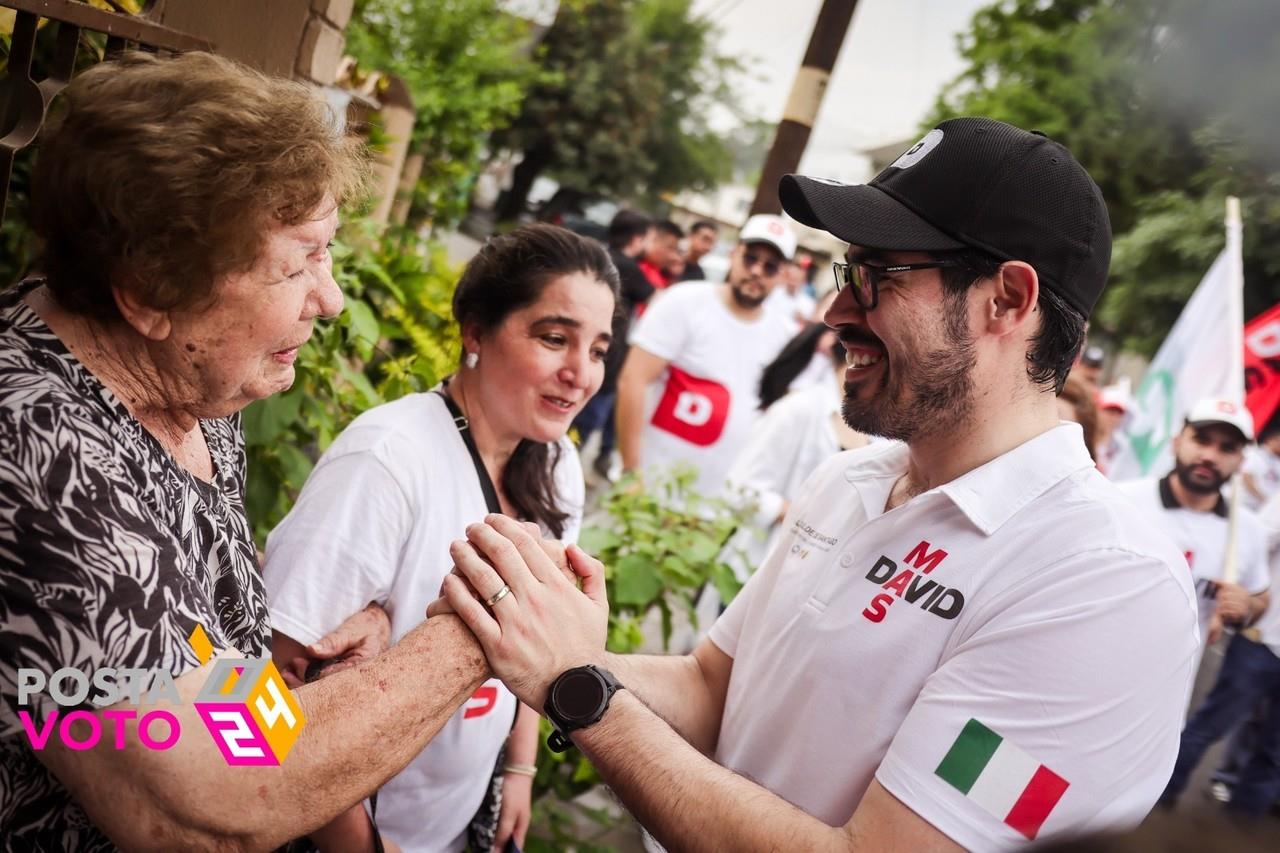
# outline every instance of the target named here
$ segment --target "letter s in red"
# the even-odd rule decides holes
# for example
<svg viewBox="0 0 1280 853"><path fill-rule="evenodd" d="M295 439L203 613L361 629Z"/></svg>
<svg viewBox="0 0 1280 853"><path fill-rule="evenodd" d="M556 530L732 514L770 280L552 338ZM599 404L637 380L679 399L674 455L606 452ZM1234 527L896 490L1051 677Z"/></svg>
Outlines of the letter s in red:
<svg viewBox="0 0 1280 853"><path fill-rule="evenodd" d="M882 593L874 597L867 608L862 611L862 615L870 621L877 623L883 620L887 612L887 608L894 603L894 599L892 595Z"/></svg>

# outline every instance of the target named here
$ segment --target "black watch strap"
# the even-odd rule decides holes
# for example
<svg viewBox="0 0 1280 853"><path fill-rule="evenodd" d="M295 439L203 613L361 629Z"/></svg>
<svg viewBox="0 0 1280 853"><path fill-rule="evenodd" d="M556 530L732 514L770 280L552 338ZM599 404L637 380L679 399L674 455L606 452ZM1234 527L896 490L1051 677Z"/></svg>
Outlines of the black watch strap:
<svg viewBox="0 0 1280 853"><path fill-rule="evenodd" d="M554 752L563 753L574 745L568 736L573 732L585 728L599 721L607 710L613 695L623 687L609 671L597 666L583 666L568 670L560 675L550 686L544 709L554 728L548 739L548 747ZM571 716L560 706L558 698L562 698L562 692L571 687L572 681L580 683L584 678L601 692L593 708L581 709Z"/></svg>

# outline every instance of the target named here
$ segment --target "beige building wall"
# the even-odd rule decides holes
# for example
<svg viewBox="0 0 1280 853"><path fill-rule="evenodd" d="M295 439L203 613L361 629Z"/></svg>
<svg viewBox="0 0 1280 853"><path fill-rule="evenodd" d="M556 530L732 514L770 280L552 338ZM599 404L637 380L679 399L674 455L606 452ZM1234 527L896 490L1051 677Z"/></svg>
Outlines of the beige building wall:
<svg viewBox="0 0 1280 853"><path fill-rule="evenodd" d="M150 16L158 22L174 29L203 37L213 42L218 53L235 59L269 74L292 77L324 86L332 84L345 46L344 30L351 17L354 0L175 0L162 0Z"/></svg>

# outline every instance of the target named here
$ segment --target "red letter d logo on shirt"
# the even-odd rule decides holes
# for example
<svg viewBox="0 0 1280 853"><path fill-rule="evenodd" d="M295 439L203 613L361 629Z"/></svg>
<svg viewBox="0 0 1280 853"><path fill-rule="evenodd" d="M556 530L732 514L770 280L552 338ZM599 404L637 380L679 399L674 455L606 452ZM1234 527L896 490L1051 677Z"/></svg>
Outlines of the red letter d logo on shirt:
<svg viewBox="0 0 1280 853"><path fill-rule="evenodd" d="M652 425L696 445L707 446L714 444L723 432L729 413L731 398L727 388L711 380L695 377L671 365L666 387L652 418Z"/></svg>

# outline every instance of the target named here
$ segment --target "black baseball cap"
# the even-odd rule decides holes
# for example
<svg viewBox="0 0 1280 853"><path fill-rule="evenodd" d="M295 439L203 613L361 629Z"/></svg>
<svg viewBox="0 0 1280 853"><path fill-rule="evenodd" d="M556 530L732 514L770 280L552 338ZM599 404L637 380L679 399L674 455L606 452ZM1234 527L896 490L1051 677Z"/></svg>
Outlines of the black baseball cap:
<svg viewBox="0 0 1280 853"><path fill-rule="evenodd" d="M1112 237L1108 212L1099 188L1066 148L1043 135L988 118L962 117L941 122L866 185L849 185L825 179L786 174L781 180L778 193L784 210L798 222L827 231L846 242L872 249L927 252L977 248L1001 260L1022 260L1033 266L1044 285L1088 317L1106 282Z"/></svg>

